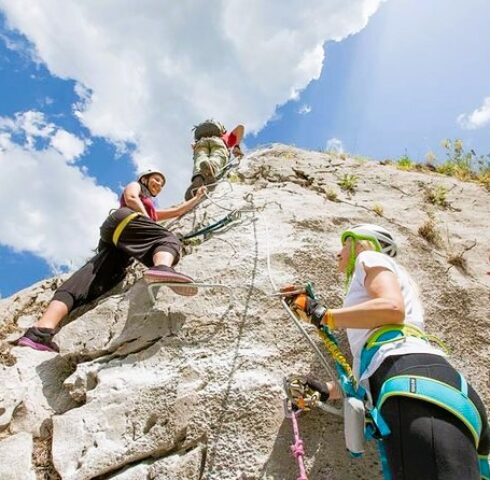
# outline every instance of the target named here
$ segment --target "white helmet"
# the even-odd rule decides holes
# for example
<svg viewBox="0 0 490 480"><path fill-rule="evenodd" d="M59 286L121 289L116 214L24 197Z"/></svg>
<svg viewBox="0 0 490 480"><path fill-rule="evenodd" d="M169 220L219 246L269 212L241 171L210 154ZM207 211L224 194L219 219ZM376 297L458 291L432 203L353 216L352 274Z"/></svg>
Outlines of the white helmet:
<svg viewBox="0 0 490 480"><path fill-rule="evenodd" d="M163 184L164 186L166 182L166 178L165 176L161 171L154 169L148 169L138 174L137 181L138 182L139 182L145 177L154 174L159 174L163 179Z"/></svg>
<svg viewBox="0 0 490 480"><path fill-rule="evenodd" d="M359 224L361 225L356 225L343 232L341 236L341 241L343 245L348 237L350 237L356 240L366 240L371 241L379 252L387 254L391 257L395 257L397 254L397 246L391 233L386 229L380 226L372 224Z"/></svg>

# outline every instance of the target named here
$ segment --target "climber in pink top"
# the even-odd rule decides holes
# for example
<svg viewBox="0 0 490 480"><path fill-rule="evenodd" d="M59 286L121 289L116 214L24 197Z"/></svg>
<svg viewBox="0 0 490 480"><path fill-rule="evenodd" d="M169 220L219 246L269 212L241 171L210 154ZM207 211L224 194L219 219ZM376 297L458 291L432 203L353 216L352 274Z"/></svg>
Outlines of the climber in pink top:
<svg viewBox="0 0 490 480"><path fill-rule="evenodd" d="M175 235L157 222L182 215L197 205L206 192L206 187L199 188L194 197L177 206L162 210L156 209L152 199L160 193L165 184L165 176L158 170L149 170L140 175L137 180L127 185L120 198L120 208L111 212L100 228L100 239L96 255L91 259L58 288L42 317L17 340L17 345L27 346L37 350L50 351L58 351L58 347L52 340L62 319L72 310L95 300L117 285L123 279L132 258L136 259L148 267L144 274L145 278L148 282L160 281L181 283L183 286L171 286L172 290L181 295L194 295L198 289L192 286L193 280L186 275L175 271L173 266L178 263L180 256L180 241Z"/></svg>

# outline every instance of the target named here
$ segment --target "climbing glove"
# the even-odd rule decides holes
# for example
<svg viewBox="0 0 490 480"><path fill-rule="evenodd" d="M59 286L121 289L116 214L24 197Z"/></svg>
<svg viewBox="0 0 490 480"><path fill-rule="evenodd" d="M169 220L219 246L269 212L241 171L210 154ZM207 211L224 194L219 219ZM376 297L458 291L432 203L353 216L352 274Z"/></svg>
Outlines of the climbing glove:
<svg viewBox="0 0 490 480"><path fill-rule="evenodd" d="M294 297L290 305L299 314L303 320L308 321L314 325L318 328L321 328L321 322L327 310L325 307L318 303L318 301L310 297L306 293L302 293ZM301 315L302 313L305 315Z"/></svg>
<svg viewBox="0 0 490 480"><path fill-rule="evenodd" d="M327 310L327 308L318 303L318 301L308 295L304 287L290 284L287 284L280 288L280 294L283 296L290 307L301 319L314 325L318 328L321 328L321 322Z"/></svg>
<svg viewBox="0 0 490 480"><path fill-rule="evenodd" d="M289 392L288 393L292 403L296 409L307 410L315 406L319 402L326 402L329 398L329 391L327 385L323 382L321 382L313 378L309 376L299 376L291 378L287 383Z"/></svg>

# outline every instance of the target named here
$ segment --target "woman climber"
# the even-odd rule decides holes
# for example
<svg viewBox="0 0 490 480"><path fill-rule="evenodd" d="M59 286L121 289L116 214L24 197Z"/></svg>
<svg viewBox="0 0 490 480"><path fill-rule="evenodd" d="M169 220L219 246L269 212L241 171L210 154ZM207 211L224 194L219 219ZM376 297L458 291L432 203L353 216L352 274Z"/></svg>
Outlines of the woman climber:
<svg viewBox="0 0 490 480"><path fill-rule="evenodd" d="M161 210L155 208L152 199L160 193L165 184L165 176L158 170L149 170L139 175L138 180L127 185L120 198L120 208L110 213L100 228L100 239L96 255L92 258L57 289L43 316L16 341L17 345L25 346L44 351L59 351L58 347L53 341L57 326L69 312L98 298L110 290L123 279L132 257L149 267L144 273L145 279L149 282L155 281L176 282L189 285L175 286L171 287L177 294L192 295L196 293L196 289L190 285L194 281L186 275L176 272L172 267L179 262L180 242L176 236L156 222L180 216L189 211L199 203L206 191L206 187L200 187L193 198L177 206Z"/></svg>
<svg viewBox="0 0 490 480"><path fill-rule="evenodd" d="M288 296L290 305L303 318L321 329L324 324L330 329L345 329L353 357L353 369L355 378L365 389L391 431L382 441L389 472L385 471L385 478L396 480L473 480L490 478L488 459L490 447L490 435L487 415L481 399L460 373L449 364L443 351L428 341L433 339L423 331L424 326L423 311L416 286L406 271L395 262L397 247L392 235L384 228L374 225L357 225L344 232L341 237L342 247L338 254L338 268L346 277L347 290L343 308L327 309L306 293L288 292L287 287L282 290ZM305 385L311 390L319 392L319 400L338 399L342 394L333 382L322 385L303 376Z"/></svg>

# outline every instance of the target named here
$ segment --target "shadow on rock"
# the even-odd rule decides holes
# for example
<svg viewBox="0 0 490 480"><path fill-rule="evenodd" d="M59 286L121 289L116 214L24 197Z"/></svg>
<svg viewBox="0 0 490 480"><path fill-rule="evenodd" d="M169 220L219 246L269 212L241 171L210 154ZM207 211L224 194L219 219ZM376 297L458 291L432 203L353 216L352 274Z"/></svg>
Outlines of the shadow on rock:
<svg viewBox="0 0 490 480"><path fill-rule="evenodd" d="M49 405L56 414L61 414L79 405L72 399L72 398L66 389L63 384L66 378L68 378L76 369L77 364L72 358L68 357L57 356L41 363L34 368L42 383L42 392Z"/></svg>

